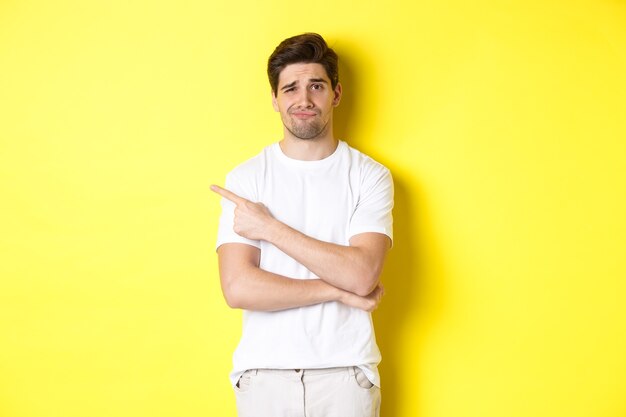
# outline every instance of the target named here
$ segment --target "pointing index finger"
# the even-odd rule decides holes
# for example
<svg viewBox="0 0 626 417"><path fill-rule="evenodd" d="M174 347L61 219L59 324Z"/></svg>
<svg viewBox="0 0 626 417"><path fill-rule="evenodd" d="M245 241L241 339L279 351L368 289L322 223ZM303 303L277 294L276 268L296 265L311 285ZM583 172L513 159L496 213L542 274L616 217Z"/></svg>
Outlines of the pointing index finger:
<svg viewBox="0 0 626 417"><path fill-rule="evenodd" d="M223 197L236 204L238 204L242 203L246 201L245 199L230 191L219 186L215 185L211 185L210 189Z"/></svg>

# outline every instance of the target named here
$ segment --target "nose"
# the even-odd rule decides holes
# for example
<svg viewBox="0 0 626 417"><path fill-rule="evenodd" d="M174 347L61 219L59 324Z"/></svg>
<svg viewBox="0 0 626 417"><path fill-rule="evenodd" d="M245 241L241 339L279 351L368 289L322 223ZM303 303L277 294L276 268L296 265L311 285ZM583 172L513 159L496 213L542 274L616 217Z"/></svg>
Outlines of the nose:
<svg viewBox="0 0 626 417"><path fill-rule="evenodd" d="M311 99L309 90L305 88L306 89L302 89L299 91L298 102L298 106L302 108L310 108L314 105Z"/></svg>

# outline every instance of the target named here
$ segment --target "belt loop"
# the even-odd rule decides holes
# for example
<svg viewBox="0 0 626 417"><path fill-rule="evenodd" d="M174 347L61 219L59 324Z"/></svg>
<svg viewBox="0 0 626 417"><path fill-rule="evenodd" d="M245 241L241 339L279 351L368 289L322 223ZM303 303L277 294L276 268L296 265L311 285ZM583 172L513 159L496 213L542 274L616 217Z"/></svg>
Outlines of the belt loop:
<svg viewBox="0 0 626 417"><path fill-rule="evenodd" d="M348 367L348 371L350 376L353 377L356 375L356 368L358 367L354 366L350 366L352 367Z"/></svg>
<svg viewBox="0 0 626 417"><path fill-rule="evenodd" d="M258 369L251 369L250 371L252 375L257 375L258 373Z"/></svg>

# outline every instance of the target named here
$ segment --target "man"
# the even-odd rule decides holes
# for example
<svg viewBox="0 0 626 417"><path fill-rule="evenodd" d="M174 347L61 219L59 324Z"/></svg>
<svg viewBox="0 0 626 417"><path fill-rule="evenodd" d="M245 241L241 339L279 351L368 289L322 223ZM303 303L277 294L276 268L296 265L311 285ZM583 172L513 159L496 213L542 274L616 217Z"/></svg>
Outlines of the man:
<svg viewBox="0 0 626 417"><path fill-rule="evenodd" d="M274 110L279 111L284 127L282 140L267 147L258 155L238 166L226 176L226 190L215 185L210 188L223 197L217 245L222 290L229 307L244 309L242 338L234 355L234 367L231 377L240 417L264 417L299 416L316 417L379 416L380 382L377 366L381 358L375 339L370 312L376 308L384 291L379 279L386 253L391 246L392 230L393 183L388 169L333 136L333 111L340 101L343 89L338 81L337 56L320 35L308 33L284 40L269 57L268 68Z"/></svg>

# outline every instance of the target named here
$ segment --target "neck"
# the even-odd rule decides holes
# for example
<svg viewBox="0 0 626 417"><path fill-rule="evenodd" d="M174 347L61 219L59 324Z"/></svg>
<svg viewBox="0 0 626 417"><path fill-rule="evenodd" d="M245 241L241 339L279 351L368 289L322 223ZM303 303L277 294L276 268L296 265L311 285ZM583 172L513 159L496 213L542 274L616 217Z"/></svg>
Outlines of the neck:
<svg viewBox="0 0 626 417"><path fill-rule="evenodd" d="M291 135L285 135L285 137L279 144L283 153L290 158L299 160L310 161L321 160L333 154L337 147L338 141L332 136L320 137L312 139L301 139L294 137Z"/></svg>

